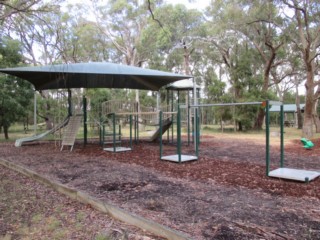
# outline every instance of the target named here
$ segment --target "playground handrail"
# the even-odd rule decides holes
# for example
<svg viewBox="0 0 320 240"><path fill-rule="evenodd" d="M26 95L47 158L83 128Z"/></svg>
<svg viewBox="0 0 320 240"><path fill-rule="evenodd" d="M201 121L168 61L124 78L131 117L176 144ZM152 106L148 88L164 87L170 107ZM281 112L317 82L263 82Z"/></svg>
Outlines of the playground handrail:
<svg viewBox="0 0 320 240"><path fill-rule="evenodd" d="M114 113L118 116L122 116L124 117L130 115L134 115L138 117L139 122L146 124L159 125L159 111L162 110L167 111L162 113L164 114L163 121L172 117L172 114L176 114L178 112L173 111L169 112L171 108L171 107L167 105L163 106L162 105L158 111L157 108L153 107L142 106L142 105L139 106L137 102L133 101L117 100L111 100L102 103L102 115L107 116L113 113Z"/></svg>

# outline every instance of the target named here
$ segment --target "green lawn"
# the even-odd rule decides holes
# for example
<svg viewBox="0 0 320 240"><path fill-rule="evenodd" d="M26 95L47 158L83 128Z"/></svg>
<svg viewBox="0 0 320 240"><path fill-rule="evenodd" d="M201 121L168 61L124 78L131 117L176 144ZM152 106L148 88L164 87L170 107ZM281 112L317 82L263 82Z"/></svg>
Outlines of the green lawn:
<svg viewBox="0 0 320 240"><path fill-rule="evenodd" d="M202 125L200 132L200 137L204 135L209 135L217 137L230 137L240 139L249 139L257 141L265 141L265 130L259 131L253 131L235 132L233 126L225 126L224 131L222 132L219 125ZM15 138L16 139L34 135L33 126L30 126L28 131L25 133L23 125L16 124L11 126L9 130L9 140L5 140L3 132L0 135L0 142L9 141L15 142ZM284 138L285 142L295 139L300 139L302 135L302 130L297 129L293 127L285 127L284 130L285 131ZM139 131L139 137L150 137L157 127L148 126L144 127L141 127ZM280 141L279 133L281 129L278 127L270 127L270 141L276 143ZM88 138L99 138L99 132L97 127L93 128L89 126L88 129ZM47 140L60 140L64 131L60 131L53 135L50 135L45 138ZM128 138L130 135L129 128L129 124L121 129L123 137ZM83 127L81 127L76 138L81 139L83 138ZM38 134L46 131L44 127L38 127L37 132ZM182 133L184 134L188 133L186 127L182 127ZM320 137L320 134L315 134L314 138ZM176 129L174 125L174 133L176 133Z"/></svg>

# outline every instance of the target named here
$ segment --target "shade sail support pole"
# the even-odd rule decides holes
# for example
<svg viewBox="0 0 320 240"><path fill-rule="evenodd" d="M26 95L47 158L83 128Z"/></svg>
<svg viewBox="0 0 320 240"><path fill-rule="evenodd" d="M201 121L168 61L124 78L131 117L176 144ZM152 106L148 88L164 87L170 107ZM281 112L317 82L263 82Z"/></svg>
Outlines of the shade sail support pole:
<svg viewBox="0 0 320 240"><path fill-rule="evenodd" d="M72 92L70 88L68 90L68 115L69 117L72 116Z"/></svg>
<svg viewBox="0 0 320 240"><path fill-rule="evenodd" d="M37 133L37 100L36 91L34 91L34 135L38 134Z"/></svg>

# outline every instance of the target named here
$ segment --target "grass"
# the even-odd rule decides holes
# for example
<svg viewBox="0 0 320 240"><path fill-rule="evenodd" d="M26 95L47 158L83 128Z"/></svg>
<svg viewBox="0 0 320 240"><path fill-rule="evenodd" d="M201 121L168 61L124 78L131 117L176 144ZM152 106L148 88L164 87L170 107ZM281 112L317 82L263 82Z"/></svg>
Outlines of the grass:
<svg viewBox="0 0 320 240"><path fill-rule="evenodd" d="M210 135L215 137L226 138L230 137L238 139L257 141L265 141L265 130L257 131L251 131L235 132L233 126L225 126L224 131L222 132L219 125L202 125L200 132L200 137L204 135ZM34 135L34 131L31 129L26 133L25 133L22 125L14 124L9 130L9 140L5 140L3 133L0 136L0 142L12 142L19 138L30 136ZM284 127L284 138L285 144L295 139L300 139L302 135L302 130L297 129L293 127ZM280 141L279 133L280 129L279 127L270 126L270 140L271 144L278 144ZM146 138L150 137L157 128L150 126L146 126L143 130L142 127L139 131L139 137L143 138L146 137ZM88 126L88 138L99 138L99 134L96 128L94 129ZM130 134L129 129L129 125L121 129L122 135L125 138L129 138ZM53 135L51 134L44 139L49 140L61 140L62 134L61 135L57 134ZM83 127L81 127L78 132L77 139L83 139ZM186 134L188 130L184 127L182 130L182 134ZM320 137L320 133L314 134L314 138ZM46 131L38 129L38 134ZM176 135L176 130L174 127L174 135Z"/></svg>
<svg viewBox="0 0 320 240"><path fill-rule="evenodd" d="M211 125L209 126L203 126L200 132L200 137L204 135L210 135L215 137L226 138L230 138L246 140L250 140L258 142L264 142L266 138L265 135L265 129L258 131L253 131L235 132L232 126L227 126L227 131L222 132L219 125ZM302 130L292 127L284 127L284 144L288 143L293 140L300 139L302 136ZM280 127L270 126L270 144L280 144ZM320 138L320 133L315 133L313 138Z"/></svg>

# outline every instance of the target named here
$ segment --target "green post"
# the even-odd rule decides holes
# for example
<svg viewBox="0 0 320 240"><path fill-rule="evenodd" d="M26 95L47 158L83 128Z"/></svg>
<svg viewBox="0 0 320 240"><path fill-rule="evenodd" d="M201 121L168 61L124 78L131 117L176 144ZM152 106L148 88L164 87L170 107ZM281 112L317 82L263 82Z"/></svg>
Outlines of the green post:
<svg viewBox="0 0 320 240"><path fill-rule="evenodd" d="M171 130L171 141L173 144L174 132L174 115L172 119ZM174 93L172 89L171 94L172 92L171 97L171 111L172 113L174 109L173 105Z"/></svg>
<svg viewBox="0 0 320 240"><path fill-rule="evenodd" d="M104 142L103 136L104 123L100 117L99 131L99 135L100 145L103 145L103 140ZM102 125L103 127L101 127Z"/></svg>
<svg viewBox="0 0 320 240"><path fill-rule="evenodd" d="M180 122L180 118L181 116L180 113L177 114L180 115L179 117L177 116L177 131L176 129L177 133L177 138L178 150L177 148L178 152L179 152L179 145L178 141L179 143L178 137L179 139L178 134L179 130L178 128L180 128L180 124L178 122ZM177 91L178 97L177 105L178 111L179 112L180 112L180 92L179 90ZM178 153L179 159L179 163L180 161L180 154Z"/></svg>
<svg viewBox="0 0 320 240"><path fill-rule="evenodd" d="M169 100L169 96L170 98L169 93L169 89L167 89L167 93L166 98L167 104L166 111L169 112L170 111L169 106L170 101ZM167 140L169 143L170 137L170 126L167 131Z"/></svg>
<svg viewBox="0 0 320 240"><path fill-rule="evenodd" d="M87 143L87 100L85 96L83 96L83 112L84 128L84 145L88 144Z"/></svg>
<svg viewBox="0 0 320 240"><path fill-rule="evenodd" d="M71 89L68 89L68 115L69 117L72 116L72 94Z"/></svg>
<svg viewBox="0 0 320 240"><path fill-rule="evenodd" d="M187 130L188 134L187 132L188 138L188 147L190 144L190 97L189 90L187 90L188 97L187 101L187 105L186 108L187 106L186 112L187 110Z"/></svg>
<svg viewBox="0 0 320 240"><path fill-rule="evenodd" d="M136 107L136 112L138 113L137 118L136 126L137 132L136 131L137 139L137 144L139 141L139 102L135 103L137 104Z"/></svg>
<svg viewBox="0 0 320 240"><path fill-rule="evenodd" d="M270 166L270 133L269 124L270 120L269 111L269 100L266 100L265 108L266 114L265 118L266 130L266 175L269 176Z"/></svg>
<svg viewBox="0 0 320 240"><path fill-rule="evenodd" d="M180 112L180 106L178 105L177 122L177 151L179 164L181 161L181 124L180 117L181 119Z"/></svg>
<svg viewBox="0 0 320 240"><path fill-rule="evenodd" d="M104 127L104 119L102 117L101 111L99 111L99 137L100 145L104 146L103 145L102 136L102 126L101 128L102 124Z"/></svg>
<svg viewBox="0 0 320 240"><path fill-rule="evenodd" d="M196 155L198 159L199 148L200 136L199 120L198 112L198 108L195 109L195 114L196 124L195 126L197 130L196 131L196 135L197 133L196 138L195 145Z"/></svg>
<svg viewBox="0 0 320 240"><path fill-rule="evenodd" d="M103 148L104 148L105 138L105 126L103 123L102 130L100 128L100 132L101 138L100 137L101 142L100 142Z"/></svg>
<svg viewBox="0 0 320 240"><path fill-rule="evenodd" d="M130 120L130 147L132 150L132 115L130 115L129 120L130 118L129 122Z"/></svg>
<svg viewBox="0 0 320 240"><path fill-rule="evenodd" d="M199 113L201 113L201 109L198 109L198 114L197 112L198 120L198 143L197 143L199 146L200 142L200 132L201 126L200 128L201 124L200 118L201 114Z"/></svg>
<svg viewBox="0 0 320 240"><path fill-rule="evenodd" d="M281 156L280 163L280 167L283 168L284 166L284 109L283 104L281 104L280 109L280 152L281 150L280 158Z"/></svg>
<svg viewBox="0 0 320 240"><path fill-rule="evenodd" d="M137 143L139 143L139 115L137 119L138 120L137 123Z"/></svg>
<svg viewBox="0 0 320 240"><path fill-rule="evenodd" d="M160 134L159 138L160 150L160 159L162 159L162 149L163 151L162 146L162 111L159 111L159 126L160 124L159 128Z"/></svg>
<svg viewBox="0 0 320 240"><path fill-rule="evenodd" d="M119 129L118 140L120 144L121 147L122 140L121 136L122 138L121 133L121 125L119 122Z"/></svg>
<svg viewBox="0 0 320 240"><path fill-rule="evenodd" d="M137 115L135 115L134 118L134 136L135 144L137 144L137 136L136 131L137 133L137 126L136 128L137 122Z"/></svg>
<svg viewBox="0 0 320 240"><path fill-rule="evenodd" d="M112 122L113 126L113 149L115 153L116 151L116 142L115 144L116 138L116 130L115 117L115 113L112 113L112 120L113 124Z"/></svg>

